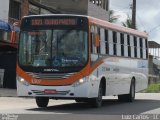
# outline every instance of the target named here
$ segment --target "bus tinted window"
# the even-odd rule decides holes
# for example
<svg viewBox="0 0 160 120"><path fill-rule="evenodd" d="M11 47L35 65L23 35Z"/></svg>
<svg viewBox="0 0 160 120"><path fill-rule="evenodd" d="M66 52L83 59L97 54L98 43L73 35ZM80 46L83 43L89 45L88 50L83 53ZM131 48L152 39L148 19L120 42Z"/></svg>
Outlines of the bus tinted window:
<svg viewBox="0 0 160 120"><path fill-rule="evenodd" d="M130 41L130 37L131 36L127 35L127 39L128 51L128 57L131 57L131 50Z"/></svg>
<svg viewBox="0 0 160 120"><path fill-rule="evenodd" d="M109 54L109 48L108 35L108 30L105 29L105 40L106 50L106 54Z"/></svg>
<svg viewBox="0 0 160 120"><path fill-rule="evenodd" d="M122 33L120 33L120 36L121 40L120 38L121 44L121 56L124 56L124 34Z"/></svg>
<svg viewBox="0 0 160 120"><path fill-rule="evenodd" d="M134 56L136 59L137 55L137 37L134 36Z"/></svg>
<svg viewBox="0 0 160 120"><path fill-rule="evenodd" d="M117 33L113 31L113 49L114 55L117 55Z"/></svg>
<svg viewBox="0 0 160 120"><path fill-rule="evenodd" d="M19 53L21 57L19 59L20 64L24 66L28 65L29 66L33 66L37 67L39 66L44 67L48 66L57 67L78 66L82 66L86 64L88 57L87 59L88 54L87 53L88 49L87 44L87 32L80 30L41 30L37 31L27 32L22 32L21 35L20 45L20 49Z"/></svg>

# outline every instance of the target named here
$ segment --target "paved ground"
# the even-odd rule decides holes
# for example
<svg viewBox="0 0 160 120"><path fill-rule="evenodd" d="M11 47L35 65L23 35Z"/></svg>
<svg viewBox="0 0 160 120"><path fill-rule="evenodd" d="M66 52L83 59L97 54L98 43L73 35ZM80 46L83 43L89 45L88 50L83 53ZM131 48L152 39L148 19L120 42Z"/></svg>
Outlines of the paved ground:
<svg viewBox="0 0 160 120"><path fill-rule="evenodd" d="M158 119L153 119L156 120L160 120L160 93L137 93L136 96L136 100L132 103L124 103L118 102L117 97L104 97L103 107L99 108L92 108L89 104L81 103L77 103L73 100L50 100L49 105L47 108L38 108L36 105L35 100L31 98L17 97L0 97L0 116L1 118L1 114L8 117L12 116L17 117L18 115L18 120L37 120L35 119L42 120L52 120L50 119L57 120L83 120L81 119L88 120L140 120L151 120L156 117L154 116L158 114ZM140 117L145 117L141 119L137 118ZM12 91L8 90L9 93L14 91ZM129 117L133 118L135 119L129 119L131 118Z"/></svg>
<svg viewBox="0 0 160 120"><path fill-rule="evenodd" d="M17 96L17 92L16 89L12 89L4 88L0 88L0 97L16 97Z"/></svg>
<svg viewBox="0 0 160 120"><path fill-rule="evenodd" d="M104 102L103 107L95 109L96 108L92 108L87 104L77 103L73 100L50 100L49 106L46 108L37 108L34 98L17 97L16 93L16 89L8 89L0 88L0 120L1 120L1 117L18 117L18 119L19 120L26 120L30 119L47 120L51 119L68 120L74 119L77 120L83 120L81 119L91 120L95 119L96 120L116 120L114 119L121 120L136 120L134 119L143 120L160 120L160 93L137 93L136 96L136 100L132 103L120 103L117 101L117 97L103 97L105 98ZM138 117L143 117L145 118L138 119ZM154 119L157 117L159 119Z"/></svg>

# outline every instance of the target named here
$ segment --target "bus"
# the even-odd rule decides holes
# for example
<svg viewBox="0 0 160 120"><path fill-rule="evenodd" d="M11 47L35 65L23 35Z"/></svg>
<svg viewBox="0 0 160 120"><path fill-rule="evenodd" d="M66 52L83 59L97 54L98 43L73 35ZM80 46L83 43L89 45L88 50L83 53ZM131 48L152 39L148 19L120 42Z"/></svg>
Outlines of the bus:
<svg viewBox="0 0 160 120"><path fill-rule="evenodd" d="M147 75L148 77L148 48L147 35L146 33L116 25L93 17L80 15L75 15L57 14L55 15L36 15L23 17L21 23L18 50L17 75L17 92L18 96L27 96L34 97L38 107L47 107L48 103L50 99L73 99L77 102L86 102L94 107L98 107L102 106L103 101L103 96L118 96L118 101L131 102L135 99L135 93L144 89L147 88L148 82Z"/></svg>

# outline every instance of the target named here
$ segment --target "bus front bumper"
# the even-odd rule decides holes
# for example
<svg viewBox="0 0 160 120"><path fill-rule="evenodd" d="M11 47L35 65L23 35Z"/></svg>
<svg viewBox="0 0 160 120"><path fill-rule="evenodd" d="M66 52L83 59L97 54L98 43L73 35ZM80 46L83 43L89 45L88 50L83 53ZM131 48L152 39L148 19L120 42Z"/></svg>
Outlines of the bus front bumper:
<svg viewBox="0 0 160 120"><path fill-rule="evenodd" d="M77 82L71 85L65 86L45 86L31 85L27 85L23 83L22 83L19 81L17 81L17 95L20 96L28 96L35 97L39 96L40 97L45 96L43 97L58 98L90 98L98 96L96 94L92 94L91 90L92 84L91 86L90 82L83 82L81 79L80 83Z"/></svg>

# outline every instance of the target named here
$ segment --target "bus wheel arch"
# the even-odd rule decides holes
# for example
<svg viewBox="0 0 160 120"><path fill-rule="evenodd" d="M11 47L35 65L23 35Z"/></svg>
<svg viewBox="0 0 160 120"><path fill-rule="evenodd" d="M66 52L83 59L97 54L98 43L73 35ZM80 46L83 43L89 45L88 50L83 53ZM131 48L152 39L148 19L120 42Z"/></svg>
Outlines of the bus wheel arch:
<svg viewBox="0 0 160 120"><path fill-rule="evenodd" d="M136 80L134 76L131 80L130 89L130 98L129 102L133 102L135 98L136 86ZM131 89L132 89L132 90L131 91ZM132 92L132 93L131 94L131 92Z"/></svg>
<svg viewBox="0 0 160 120"><path fill-rule="evenodd" d="M91 97L90 102L92 106L97 108L102 106L102 96L105 96L106 86L106 79L103 77L100 81L98 91L98 96L96 98L92 98Z"/></svg>
<svg viewBox="0 0 160 120"><path fill-rule="evenodd" d="M136 82L135 84L136 81L134 77L132 77L130 84L130 89L129 94L126 94L118 95L118 100L121 102L133 102L135 98L135 90Z"/></svg>
<svg viewBox="0 0 160 120"><path fill-rule="evenodd" d="M131 83L133 81L136 86L136 78L133 76L131 80Z"/></svg>
<svg viewBox="0 0 160 120"><path fill-rule="evenodd" d="M102 88L103 90L102 93L103 91L102 95L105 96L106 94L106 81L105 77L102 77L101 82L100 80L100 84L102 84Z"/></svg>

